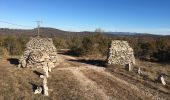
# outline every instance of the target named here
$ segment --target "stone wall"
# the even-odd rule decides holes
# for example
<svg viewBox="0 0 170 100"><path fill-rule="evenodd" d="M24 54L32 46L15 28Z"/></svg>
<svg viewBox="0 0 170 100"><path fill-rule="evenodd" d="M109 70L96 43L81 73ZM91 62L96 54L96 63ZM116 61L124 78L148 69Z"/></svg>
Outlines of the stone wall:
<svg viewBox="0 0 170 100"><path fill-rule="evenodd" d="M134 66L135 62L135 59L133 50L129 45L127 41L115 40L113 41L112 41L110 45L108 57L107 62L109 65L113 64L120 65L124 65L122 66L129 64L133 64Z"/></svg>

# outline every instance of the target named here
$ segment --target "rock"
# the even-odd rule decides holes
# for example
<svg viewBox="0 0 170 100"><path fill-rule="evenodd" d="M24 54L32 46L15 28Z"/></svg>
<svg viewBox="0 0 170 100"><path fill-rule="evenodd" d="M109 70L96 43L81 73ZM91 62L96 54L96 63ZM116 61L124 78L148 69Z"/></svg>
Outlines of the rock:
<svg viewBox="0 0 170 100"><path fill-rule="evenodd" d="M160 79L162 84L165 85L166 85L166 83L163 77L163 75Z"/></svg>
<svg viewBox="0 0 170 100"><path fill-rule="evenodd" d="M163 75L159 75L158 77L158 81L164 85L166 85L166 83L163 77Z"/></svg>
<svg viewBox="0 0 170 100"><path fill-rule="evenodd" d="M34 94L38 94L42 93L42 87L37 87L37 88L34 92Z"/></svg>
<svg viewBox="0 0 170 100"><path fill-rule="evenodd" d="M43 82L43 87L44 95L47 96L49 95L48 92L47 79L48 78L44 77Z"/></svg>
<svg viewBox="0 0 170 100"><path fill-rule="evenodd" d="M19 63L21 64L18 64L18 68L25 67L27 66L26 60L22 57L21 56Z"/></svg>
<svg viewBox="0 0 170 100"><path fill-rule="evenodd" d="M26 67L27 65L26 61L24 60L22 60L21 65L21 66Z"/></svg>
<svg viewBox="0 0 170 100"><path fill-rule="evenodd" d="M139 66L138 71L139 76L141 74L141 70Z"/></svg>
<svg viewBox="0 0 170 100"><path fill-rule="evenodd" d="M115 40L111 42L108 55L107 60L108 65L115 64L115 65L119 65L128 66L126 65L130 66L128 68L128 70L131 70L132 67L131 66L135 64L135 59L133 50L129 45L127 41Z"/></svg>
<svg viewBox="0 0 170 100"><path fill-rule="evenodd" d="M44 78L45 76L44 75L40 75L40 78Z"/></svg>
<svg viewBox="0 0 170 100"><path fill-rule="evenodd" d="M48 77L49 77L49 69L46 62L44 62L43 65L43 71L45 72L45 76Z"/></svg>

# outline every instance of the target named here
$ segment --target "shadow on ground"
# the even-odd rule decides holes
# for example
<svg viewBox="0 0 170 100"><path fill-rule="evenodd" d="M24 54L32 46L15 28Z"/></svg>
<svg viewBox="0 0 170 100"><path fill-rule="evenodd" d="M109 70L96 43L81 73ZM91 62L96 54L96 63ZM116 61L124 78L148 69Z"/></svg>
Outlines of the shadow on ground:
<svg viewBox="0 0 170 100"><path fill-rule="evenodd" d="M42 73L35 70L35 71L32 72L39 76L41 75L45 75L43 74Z"/></svg>
<svg viewBox="0 0 170 100"><path fill-rule="evenodd" d="M9 58L6 60L10 62L10 64L17 65L19 64L19 59L15 58Z"/></svg>
<svg viewBox="0 0 170 100"><path fill-rule="evenodd" d="M29 83L32 87L32 91L34 92L37 88L38 87L44 88L41 86L39 86L33 83L29 82Z"/></svg>
<svg viewBox="0 0 170 100"><path fill-rule="evenodd" d="M72 60L72 59L68 61L71 61L78 62L88 64L97 66L102 67L106 67L106 62L102 60L86 60L84 59Z"/></svg>
<svg viewBox="0 0 170 100"><path fill-rule="evenodd" d="M70 50L62 51L63 50L59 51L58 50L58 54L67 55L77 57L81 54L79 54Z"/></svg>

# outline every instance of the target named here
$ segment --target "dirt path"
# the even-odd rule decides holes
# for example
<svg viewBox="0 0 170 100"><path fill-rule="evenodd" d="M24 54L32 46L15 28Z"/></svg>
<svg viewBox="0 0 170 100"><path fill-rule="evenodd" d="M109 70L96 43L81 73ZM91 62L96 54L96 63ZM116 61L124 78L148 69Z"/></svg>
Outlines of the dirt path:
<svg viewBox="0 0 170 100"><path fill-rule="evenodd" d="M100 100L133 100L138 99L140 100L153 99L151 95L150 94L146 94L142 91L141 91L135 86L126 82L126 81L120 79L116 77L105 71L105 68L91 65L79 62L74 62L71 60L77 60L76 58L64 55L60 55L61 58L62 56L62 64L64 61L64 65L68 65L67 66L54 69L55 74L58 71L66 71L70 72L77 82L77 87L80 87L83 92L85 97L89 97L87 98L93 100L95 99Z"/></svg>

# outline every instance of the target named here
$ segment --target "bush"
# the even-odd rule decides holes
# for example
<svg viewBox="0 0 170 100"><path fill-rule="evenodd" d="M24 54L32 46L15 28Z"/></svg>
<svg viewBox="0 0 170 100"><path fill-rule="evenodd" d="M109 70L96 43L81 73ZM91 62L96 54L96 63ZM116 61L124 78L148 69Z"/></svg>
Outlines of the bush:
<svg viewBox="0 0 170 100"><path fill-rule="evenodd" d="M68 44L65 42L68 40L63 38L59 37L61 38L56 37L54 39L53 37L53 42L56 48L59 49L68 48Z"/></svg>
<svg viewBox="0 0 170 100"><path fill-rule="evenodd" d="M18 38L13 36L9 36L5 38L4 43L3 43L5 48L6 48L10 55L21 55L23 52L25 43L27 42L26 39L27 38Z"/></svg>
<svg viewBox="0 0 170 100"><path fill-rule="evenodd" d="M148 42L143 43L139 42L141 43L138 43L138 49L137 54L138 52L138 57L142 58L143 59L149 60L150 59L152 55L154 50L152 46L153 45Z"/></svg>
<svg viewBox="0 0 170 100"><path fill-rule="evenodd" d="M109 39L105 36L102 34L95 34L86 36L82 37L78 37L81 38L81 42L80 40L79 43L74 43L77 45L73 45L71 48L72 52L74 52L74 54L81 56L97 56L102 55L100 56L105 56L107 55L108 45Z"/></svg>

